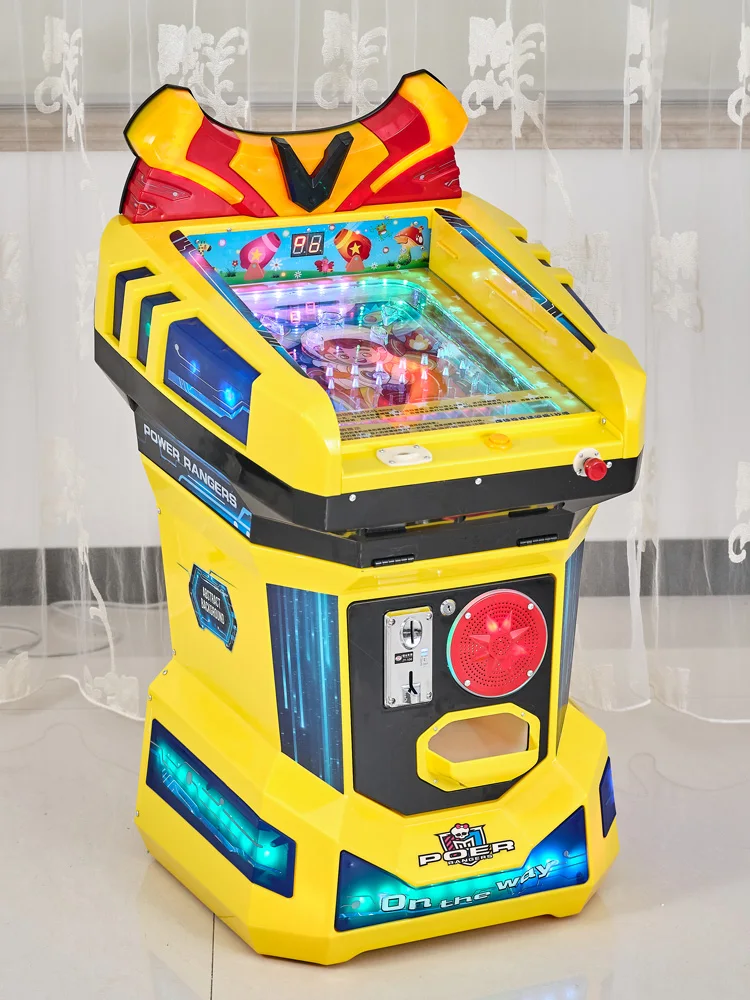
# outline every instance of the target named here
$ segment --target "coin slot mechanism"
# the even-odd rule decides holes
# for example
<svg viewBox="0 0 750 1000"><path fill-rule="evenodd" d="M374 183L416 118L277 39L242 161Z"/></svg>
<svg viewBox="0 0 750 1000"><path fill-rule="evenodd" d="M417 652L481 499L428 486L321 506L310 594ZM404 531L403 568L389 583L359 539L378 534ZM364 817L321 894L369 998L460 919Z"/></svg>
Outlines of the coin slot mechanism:
<svg viewBox="0 0 750 1000"><path fill-rule="evenodd" d="M384 704L386 708L393 709L427 703L432 700L432 661L433 657L432 628L432 609L427 607L389 612L384 617Z"/></svg>

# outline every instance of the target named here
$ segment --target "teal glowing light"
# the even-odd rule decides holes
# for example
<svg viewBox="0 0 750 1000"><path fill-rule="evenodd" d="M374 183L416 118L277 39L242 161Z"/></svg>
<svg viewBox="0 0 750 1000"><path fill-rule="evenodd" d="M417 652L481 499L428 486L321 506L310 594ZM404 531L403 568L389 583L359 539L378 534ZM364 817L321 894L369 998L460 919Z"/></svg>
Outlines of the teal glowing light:
<svg viewBox="0 0 750 1000"><path fill-rule="evenodd" d="M514 870L491 871L466 877L455 877L458 865L452 866L455 878L426 886L414 887L393 875L345 851L341 852L335 925L337 931L343 931L505 900L540 892L580 885L588 880L585 813L582 806L545 838L529 855L523 864Z"/></svg>
<svg viewBox="0 0 750 1000"><path fill-rule="evenodd" d="M263 820L155 719L152 728L147 784L252 882L287 897L292 897L296 847L295 842Z"/></svg>

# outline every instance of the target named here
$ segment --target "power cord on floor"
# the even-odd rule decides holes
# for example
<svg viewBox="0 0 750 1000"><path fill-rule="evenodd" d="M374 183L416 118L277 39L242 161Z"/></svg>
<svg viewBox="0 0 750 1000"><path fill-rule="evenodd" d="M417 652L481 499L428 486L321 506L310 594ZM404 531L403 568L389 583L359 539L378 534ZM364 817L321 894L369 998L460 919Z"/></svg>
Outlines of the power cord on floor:
<svg viewBox="0 0 750 1000"><path fill-rule="evenodd" d="M109 648L109 642L68 651L58 652L31 653L42 641L43 636L39 630L23 625L6 622L1 622L0 627L0 636L3 631L20 632L31 637L14 645L5 646L0 642L0 656L14 657L20 653L27 652L30 659L45 659L62 658L104 651ZM95 602L75 602L68 599L51 603L48 607L66 617L75 619L79 618L79 612L85 608L97 607ZM133 610L154 610L166 608L165 602L155 602L144 604L124 602L106 602L104 606L108 609ZM104 625L90 617L87 621L94 628L102 629ZM113 632L113 639L115 644L120 641L121 636Z"/></svg>

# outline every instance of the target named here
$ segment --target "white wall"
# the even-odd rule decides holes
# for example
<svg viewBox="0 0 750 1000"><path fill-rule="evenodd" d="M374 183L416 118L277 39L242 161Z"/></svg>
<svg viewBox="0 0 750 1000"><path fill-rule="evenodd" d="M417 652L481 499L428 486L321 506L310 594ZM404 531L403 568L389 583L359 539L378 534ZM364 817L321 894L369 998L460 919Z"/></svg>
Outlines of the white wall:
<svg viewBox="0 0 750 1000"><path fill-rule="evenodd" d="M250 50L227 73L239 91L257 100L289 98L294 72L295 0L203 0L81 0L73 5L61 0L25 0L6 8L0 40L0 96L5 103L33 95L36 84L45 76L42 60L45 16L65 17L69 32L82 28L84 59L80 83L85 103L141 101L159 84L157 65L158 24L165 23L193 25L193 8L198 25L217 39L233 25L249 28ZM358 35L378 26L389 27L390 53L377 52L380 62L366 72L376 80L378 100L384 96L403 73L424 65L460 94L469 79L468 57L469 17L505 19L505 4L500 0L372 0L353 4L348 0L305 0L300 6L298 82L300 98L310 99L315 78L324 70L321 53L323 13L329 9L350 13L355 6L359 11ZM512 17L516 33L527 24L543 22L546 28L546 69L533 68L538 83L545 71L547 96L581 95L618 98L622 94L628 0L513 0ZM736 86L742 9L740 0L664 0L656 6L669 14L664 92L673 96L712 92L725 99ZM647 0L639 0L638 6L649 7Z"/></svg>
<svg viewBox="0 0 750 1000"><path fill-rule="evenodd" d="M748 234L746 205L748 153L730 150L662 151L654 182L663 236L694 229L699 235L699 289L704 329L697 334L661 315L652 334L653 352L646 365L654 395L649 415L656 462L656 501L650 517L662 538L726 537L737 520L734 507L738 460L749 461L750 398L745 387L750 354L748 319ZM577 223L574 233L610 233L612 278L611 299L622 318L613 331L627 341L645 365L646 323L654 322L646 303L649 258L647 234L652 223L649 194L645 183L643 154L638 152L565 150L555 152ZM463 187L502 207L525 224L532 239L540 239L552 248L564 246L572 233L556 186L542 183L553 167L543 153L526 152L465 151L461 156ZM632 497L623 497L600 508L591 537L624 538L630 529Z"/></svg>
<svg viewBox="0 0 750 1000"><path fill-rule="evenodd" d="M92 545L136 545L157 543L155 507L138 460L131 412L92 362L90 301L95 256L102 220L117 212L120 190L131 161L129 154L90 153L90 173L77 154L4 154L0 159L0 233L20 233L20 264L29 320L22 326L0 318L0 451L4 467L0 506L0 547L77 545L81 525ZM695 333L665 318L656 332L651 379L658 382L655 426L658 479L657 523L663 537L725 537L735 522L734 487L738 457L750 460L750 446L745 445L750 408L745 382L750 354L747 318L747 254L742 194L747 175L748 154L731 151L676 151L662 153L659 187L663 233L697 228L700 235L700 286L705 323L703 333ZM642 153L575 150L556 153L580 232L609 232L612 246L612 296L621 309L620 333L642 357L644 346L646 252ZM552 248L564 244L572 234L557 188L543 183L548 164L542 152L462 151L459 157L464 187L494 202L524 222L532 238L541 236ZM603 507L595 524L594 537L623 538L629 530L629 497ZM8 280L0 288L7 299ZM81 193L82 178L91 186Z"/></svg>

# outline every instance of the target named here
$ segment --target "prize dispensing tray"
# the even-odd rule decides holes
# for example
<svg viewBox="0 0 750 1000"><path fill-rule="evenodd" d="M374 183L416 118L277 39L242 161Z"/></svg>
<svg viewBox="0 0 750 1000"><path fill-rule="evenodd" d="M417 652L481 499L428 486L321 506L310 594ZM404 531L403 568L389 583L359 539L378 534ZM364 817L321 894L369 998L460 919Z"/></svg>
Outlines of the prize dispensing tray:
<svg viewBox="0 0 750 1000"><path fill-rule="evenodd" d="M509 216L461 190L453 149L467 122L459 103L425 71L407 75L384 105L359 120L329 130L269 135L228 129L206 116L186 89L163 87L136 112L125 133L135 158L118 215L103 234L96 304L96 359L134 409L138 444L158 508L174 656L150 687L136 820L151 853L258 952L329 964L365 950L545 913L561 916L580 911L617 853L617 835L610 765L603 733L568 701L584 536L599 502L633 489L642 446L644 375L626 346L606 333L572 289L572 278Z"/></svg>

